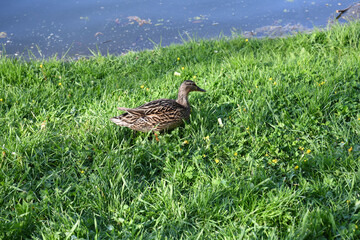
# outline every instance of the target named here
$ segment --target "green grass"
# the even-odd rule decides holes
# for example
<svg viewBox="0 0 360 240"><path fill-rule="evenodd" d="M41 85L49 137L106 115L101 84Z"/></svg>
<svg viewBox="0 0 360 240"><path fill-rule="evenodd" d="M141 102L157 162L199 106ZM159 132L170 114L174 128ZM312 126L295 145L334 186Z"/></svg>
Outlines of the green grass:
<svg viewBox="0 0 360 240"><path fill-rule="evenodd" d="M360 172L360 22L344 26L338 26L328 31L317 31L311 34L299 34L290 38L246 40L242 38L214 41L190 41L184 44L129 54L119 57L101 55L76 61L40 60L25 61L0 57L0 213L0 239L7 239L189 239L354 239L360 237ZM108 119L119 114L115 107L134 107L157 98L176 98L179 84L186 79L192 79L208 93L190 93L192 108L191 122L184 127L159 136L160 142L156 141L151 134L132 134L132 130L116 126ZM217 118L222 118L223 126L219 126ZM182 76L174 76L175 70Z"/></svg>

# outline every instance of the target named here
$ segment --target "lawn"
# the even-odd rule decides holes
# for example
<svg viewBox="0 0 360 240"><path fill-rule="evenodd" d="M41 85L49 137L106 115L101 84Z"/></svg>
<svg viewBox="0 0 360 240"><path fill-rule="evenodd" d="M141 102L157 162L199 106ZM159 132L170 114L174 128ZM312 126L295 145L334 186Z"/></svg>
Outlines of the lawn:
<svg viewBox="0 0 360 240"><path fill-rule="evenodd" d="M92 57L76 60L27 60L0 56L0 239L341 239L355 239L360 237L360 62L360 22L336 27L329 30L297 35L287 38L265 39L246 39L239 37L229 39L189 41L183 44L117 56L96 54ZM108 119L119 114L117 107L136 107L146 102L161 98L176 98L179 85L186 79L194 80L206 93L192 92L189 97L192 108L190 123L169 133L160 134L158 142L151 134L142 133L134 134L132 130L115 125Z"/></svg>

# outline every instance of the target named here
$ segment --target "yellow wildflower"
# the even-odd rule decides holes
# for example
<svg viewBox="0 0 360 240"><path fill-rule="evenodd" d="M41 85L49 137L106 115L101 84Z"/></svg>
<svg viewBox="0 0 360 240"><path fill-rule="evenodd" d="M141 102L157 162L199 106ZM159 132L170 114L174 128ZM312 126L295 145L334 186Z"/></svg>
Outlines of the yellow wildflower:
<svg viewBox="0 0 360 240"><path fill-rule="evenodd" d="M185 144L189 144L188 140L186 140L182 143Z"/></svg>
<svg viewBox="0 0 360 240"><path fill-rule="evenodd" d="M360 117L358 119L360 122Z"/></svg>
<svg viewBox="0 0 360 240"><path fill-rule="evenodd" d="M61 82L57 85L61 86L62 85Z"/></svg>
<svg viewBox="0 0 360 240"><path fill-rule="evenodd" d="M215 161L217 163L219 163L220 162L218 158L216 158Z"/></svg>
<svg viewBox="0 0 360 240"><path fill-rule="evenodd" d="M249 127L247 127L246 130L249 130Z"/></svg>
<svg viewBox="0 0 360 240"><path fill-rule="evenodd" d="M229 119L231 119L231 116L229 116Z"/></svg>
<svg viewBox="0 0 360 240"><path fill-rule="evenodd" d="M312 153L311 152L311 150L309 149L305 152L308 154Z"/></svg>
<svg viewBox="0 0 360 240"><path fill-rule="evenodd" d="M43 68L43 65L41 63L40 68Z"/></svg>
<svg viewBox="0 0 360 240"><path fill-rule="evenodd" d="M278 83L274 82L273 84L276 85Z"/></svg>
<svg viewBox="0 0 360 240"><path fill-rule="evenodd" d="M273 80L270 76L269 80L272 81Z"/></svg>
<svg viewBox="0 0 360 240"><path fill-rule="evenodd" d="M146 88L146 91L149 91L149 88Z"/></svg>
<svg viewBox="0 0 360 240"><path fill-rule="evenodd" d="M257 84L256 87L257 88L258 88Z"/></svg>
<svg viewBox="0 0 360 240"><path fill-rule="evenodd" d="M184 67L180 68L183 70L186 68Z"/></svg>
<svg viewBox="0 0 360 240"><path fill-rule="evenodd" d="M246 111L246 108L244 108L243 111Z"/></svg>
<svg viewBox="0 0 360 240"><path fill-rule="evenodd" d="M235 151L234 156L237 156L239 154L236 152Z"/></svg>
<svg viewBox="0 0 360 240"><path fill-rule="evenodd" d="M306 160L308 159L304 159L304 162L308 161Z"/></svg>
<svg viewBox="0 0 360 240"><path fill-rule="evenodd" d="M193 78L195 79L196 77L194 74Z"/></svg>
<svg viewBox="0 0 360 240"><path fill-rule="evenodd" d="M84 172L82 169L81 173L83 174Z"/></svg>
<svg viewBox="0 0 360 240"><path fill-rule="evenodd" d="M351 201L349 200L345 201L349 204Z"/></svg>
<svg viewBox="0 0 360 240"><path fill-rule="evenodd" d="M298 165L294 167L295 170L299 169L299 166Z"/></svg>
<svg viewBox="0 0 360 240"><path fill-rule="evenodd" d="M203 155L204 159L206 156L204 153Z"/></svg>
<svg viewBox="0 0 360 240"><path fill-rule="evenodd" d="M245 39L246 42L248 42L248 39Z"/></svg>
<svg viewBox="0 0 360 240"><path fill-rule="evenodd" d="M0 102L4 101L2 100L4 99L0 98Z"/></svg>
<svg viewBox="0 0 360 240"><path fill-rule="evenodd" d="M139 86L143 89L144 87L144 85Z"/></svg>
<svg viewBox="0 0 360 240"><path fill-rule="evenodd" d="M278 161L277 159L273 159L272 162L276 164Z"/></svg>
<svg viewBox="0 0 360 240"><path fill-rule="evenodd" d="M350 147L348 150L349 154L353 149L353 147Z"/></svg>
<svg viewBox="0 0 360 240"><path fill-rule="evenodd" d="M178 56L177 60L179 61L180 59Z"/></svg>
<svg viewBox="0 0 360 240"><path fill-rule="evenodd" d="M265 155L267 158L269 156L267 152Z"/></svg>
<svg viewBox="0 0 360 240"><path fill-rule="evenodd" d="M299 149L299 150L303 151L304 149L305 148L300 146Z"/></svg>
<svg viewBox="0 0 360 240"><path fill-rule="evenodd" d="M206 140L209 140L209 136L207 136L202 139Z"/></svg>

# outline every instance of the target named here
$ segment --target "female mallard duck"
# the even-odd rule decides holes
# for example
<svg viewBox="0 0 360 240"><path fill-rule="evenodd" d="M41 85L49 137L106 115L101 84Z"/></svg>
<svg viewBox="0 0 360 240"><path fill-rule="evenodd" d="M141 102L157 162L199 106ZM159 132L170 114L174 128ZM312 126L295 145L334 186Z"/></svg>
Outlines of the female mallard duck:
<svg viewBox="0 0 360 240"><path fill-rule="evenodd" d="M127 127L137 131L145 132L154 131L159 132L165 130L170 130L179 126L189 119L191 110L188 99L189 92L194 91L207 92L200 88L192 81L186 79L180 86L177 100L167 99L161 99L149 102L136 108L127 108L119 107L118 109L127 113L109 119L118 125Z"/></svg>

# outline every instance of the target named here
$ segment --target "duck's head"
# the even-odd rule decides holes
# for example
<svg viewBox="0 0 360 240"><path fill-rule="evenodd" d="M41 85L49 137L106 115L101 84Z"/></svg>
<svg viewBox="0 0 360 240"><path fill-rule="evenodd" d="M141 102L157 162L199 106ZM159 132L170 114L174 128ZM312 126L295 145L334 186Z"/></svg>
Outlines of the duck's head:
<svg viewBox="0 0 360 240"><path fill-rule="evenodd" d="M195 84L196 83L190 80L187 80L183 82L180 86L179 91L181 92L185 92L186 94L192 91L194 91L207 92L203 89L202 89Z"/></svg>

